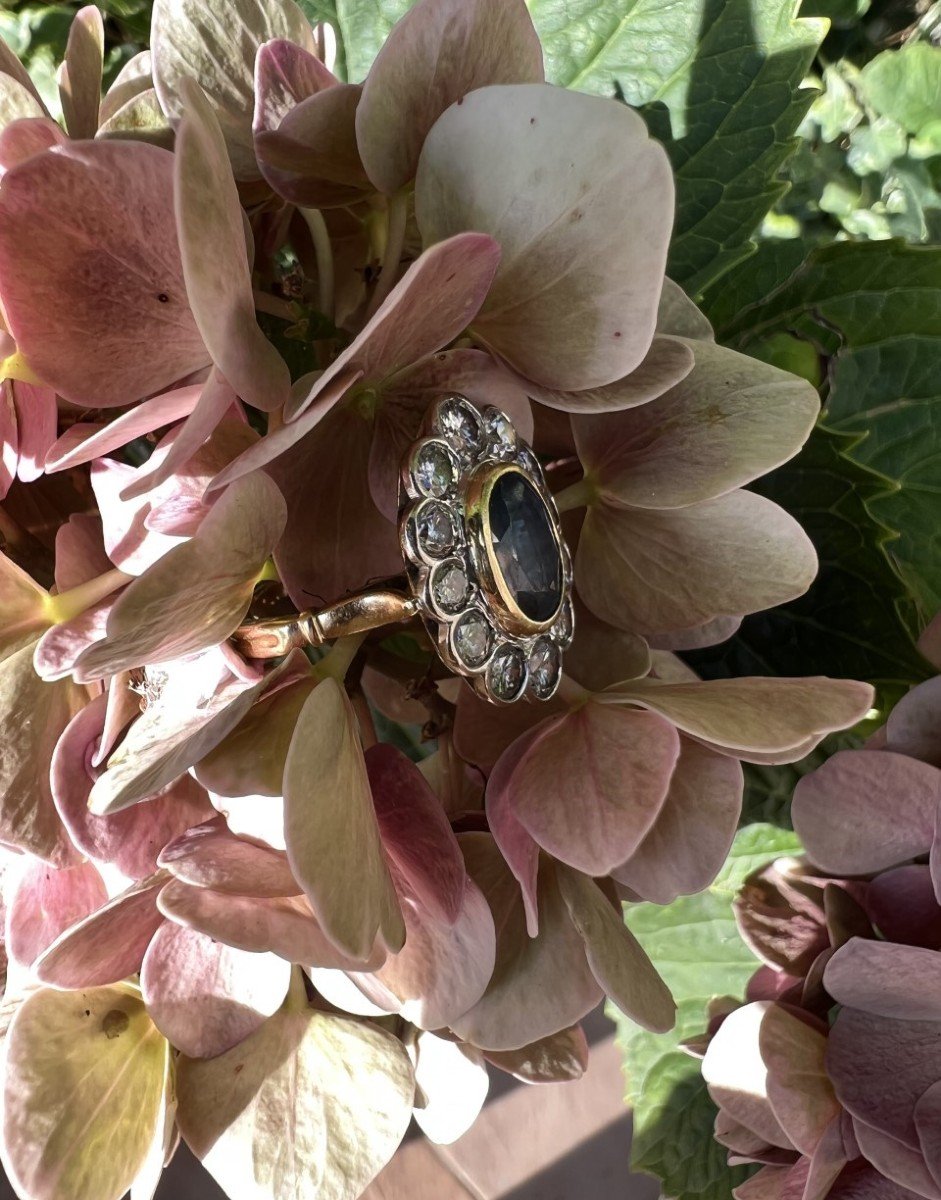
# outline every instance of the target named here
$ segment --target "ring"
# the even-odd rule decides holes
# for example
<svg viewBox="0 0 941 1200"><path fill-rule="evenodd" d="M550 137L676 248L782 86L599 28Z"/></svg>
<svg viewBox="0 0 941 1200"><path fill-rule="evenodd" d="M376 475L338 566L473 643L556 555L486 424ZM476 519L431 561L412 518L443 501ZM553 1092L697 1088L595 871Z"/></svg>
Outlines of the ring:
<svg viewBox="0 0 941 1200"><path fill-rule="evenodd" d="M570 645L574 629L571 558L561 530L557 509L535 454L505 414L491 406L478 411L465 396L448 393L431 407L420 436L404 455L399 484L399 533L408 591L381 590L362 593L314 613L250 622L237 629L231 640L243 655L252 658L280 657L297 646L320 646L326 641L420 616L445 666L469 680L481 696L496 704L508 704L525 697L548 701L561 680L563 651Z"/></svg>

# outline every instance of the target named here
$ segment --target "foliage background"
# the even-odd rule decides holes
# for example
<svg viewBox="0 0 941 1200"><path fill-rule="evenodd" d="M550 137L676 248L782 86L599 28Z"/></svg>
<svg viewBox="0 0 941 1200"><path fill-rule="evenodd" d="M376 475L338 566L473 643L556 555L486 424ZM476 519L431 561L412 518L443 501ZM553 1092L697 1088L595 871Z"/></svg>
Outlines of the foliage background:
<svg viewBox="0 0 941 1200"><path fill-rule="evenodd" d="M677 177L679 207L669 273L702 304L723 343L802 374L819 388L824 407L820 423L801 456L761 481L760 488L799 518L817 546L822 569L809 594L783 608L749 618L730 642L686 656L701 674L827 674L867 679L878 687L877 725L908 687L932 673L914 644L921 629L941 607L941 234L941 0L805 0L798 13L792 0L527 0L545 48L550 81L637 105L669 151ZM742 829L726 868L708 892L666 906L628 905L626 919L675 992L681 1013L676 1031L656 1038L620 1021L629 1099L635 1108L634 1166L660 1176L667 1198L727 1200L735 1181L710 1133L714 1114L694 1060L680 1051L679 1040L702 1030L706 1003L717 993L739 994L755 964L734 930L730 901L747 872L765 860L800 849L789 828L789 798L796 778L838 745L860 740L863 729L834 740L796 767L750 768ZM337 73L360 81L391 26L413 0L299 0L312 19L326 21L337 36ZM28 65L51 108L55 109L54 64L61 56L75 4L5 3L0 3L0 33ZM150 0L102 1L109 44L106 82L147 42Z"/></svg>

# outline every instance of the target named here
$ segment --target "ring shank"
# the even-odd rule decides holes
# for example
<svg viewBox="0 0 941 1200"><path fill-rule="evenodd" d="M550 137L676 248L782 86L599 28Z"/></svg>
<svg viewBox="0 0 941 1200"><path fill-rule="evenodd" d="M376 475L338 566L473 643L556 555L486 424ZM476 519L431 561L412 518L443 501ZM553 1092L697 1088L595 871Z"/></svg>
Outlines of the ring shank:
<svg viewBox="0 0 941 1200"><path fill-rule="evenodd" d="M269 659L283 656L293 649L308 646L322 646L325 642L408 620L419 611L417 599L395 591L379 590L360 594L325 608L316 613L305 612L291 616L249 622L237 628L230 640L243 656L254 659Z"/></svg>

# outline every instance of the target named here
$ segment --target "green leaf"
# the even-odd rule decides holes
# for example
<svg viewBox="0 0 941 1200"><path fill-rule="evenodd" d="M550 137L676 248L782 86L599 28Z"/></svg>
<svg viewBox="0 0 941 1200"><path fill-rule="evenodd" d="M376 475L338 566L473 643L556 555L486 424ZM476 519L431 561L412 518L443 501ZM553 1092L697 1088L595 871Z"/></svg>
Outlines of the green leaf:
<svg viewBox="0 0 941 1200"><path fill-rule="evenodd" d="M775 175L792 148L794 135L815 93L800 86L827 28L823 20L794 20L791 0L691 0L664 5L661 0L530 0L530 7L545 48L550 81L601 95L619 94L631 105L645 107L652 132L666 143L676 173L678 193L677 225L668 271L688 291L695 295L753 249L750 237L785 188Z"/></svg>
<svg viewBox="0 0 941 1200"><path fill-rule="evenodd" d="M941 102L941 48L926 42L912 42L899 48L883 51L862 69L860 82L865 98L871 107L901 125L908 133L917 135L927 126L938 119Z"/></svg>
<svg viewBox="0 0 941 1200"><path fill-rule="evenodd" d="M880 704L887 710L913 683L928 677L930 669L915 648L913 635L918 627L917 615L902 583L889 564L884 547L891 532L876 521L867 508L884 490L884 481L847 458L856 441L818 427L801 454L754 485L754 489L774 500L798 519L814 542L820 562L819 574L807 594L783 606L746 618L737 634L724 644L686 655L693 667L706 677L746 675L826 675L863 679L877 686Z"/></svg>
<svg viewBox="0 0 941 1200"><path fill-rule="evenodd" d="M738 935L730 903L747 875L768 860L800 849L794 834L766 825L753 825L739 831L724 869L710 888L696 896L684 897L665 907L647 903L625 906L625 920L674 994L678 1004L677 1027L668 1034L654 1035L639 1029L611 1007L608 1014L618 1023L618 1040L624 1054L628 1101L634 1108L633 1167L660 1177L665 1197L686 1200L729 1200L732 1188L747 1177L748 1169L728 1169L725 1150L712 1140L712 1127L716 1111L702 1081L698 1062L679 1049L680 1041L704 1031L706 1005L714 996L743 995L748 980L759 965Z"/></svg>
<svg viewBox="0 0 941 1200"><path fill-rule="evenodd" d="M750 300L735 318L723 319L723 339L740 350L758 354L771 337L785 333L817 349L827 382L824 419L828 428L855 438L841 449L843 456L878 476L875 486L860 486L864 506L872 520L890 530L883 550L918 607L919 622L923 623L941 608L941 375L937 370L941 348L941 312L937 300L941 283L941 247L904 246L901 242L843 243L818 248L769 294Z"/></svg>
<svg viewBox="0 0 941 1200"><path fill-rule="evenodd" d="M412 7L415 0L327 0L335 5L336 17L335 26L344 49L345 57L346 78L351 82L362 81L393 25Z"/></svg>

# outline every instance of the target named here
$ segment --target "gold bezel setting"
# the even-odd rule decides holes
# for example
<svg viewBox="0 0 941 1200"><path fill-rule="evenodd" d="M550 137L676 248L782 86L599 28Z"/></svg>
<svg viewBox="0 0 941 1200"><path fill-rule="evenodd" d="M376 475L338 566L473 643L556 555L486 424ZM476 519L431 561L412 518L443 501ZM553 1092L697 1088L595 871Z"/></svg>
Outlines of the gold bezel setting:
<svg viewBox="0 0 941 1200"><path fill-rule="evenodd" d="M451 393L440 398L432 407L422 436L405 456L400 484L400 538L410 586L421 616L448 668L468 678L480 695L497 704L512 703L524 696L548 701L561 680L562 651L570 644L573 630L571 559L561 532L558 514L536 458L506 415L491 406L478 411L465 396ZM559 601L554 613L546 620L534 620L522 610L501 569L490 523L490 501L495 484L508 473L519 474L540 501L559 557Z"/></svg>

